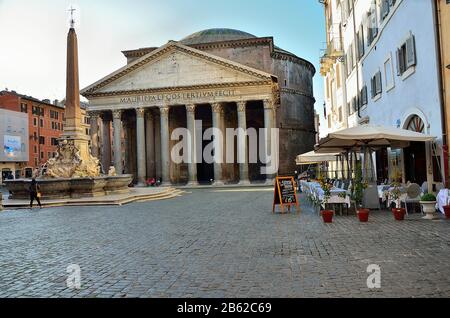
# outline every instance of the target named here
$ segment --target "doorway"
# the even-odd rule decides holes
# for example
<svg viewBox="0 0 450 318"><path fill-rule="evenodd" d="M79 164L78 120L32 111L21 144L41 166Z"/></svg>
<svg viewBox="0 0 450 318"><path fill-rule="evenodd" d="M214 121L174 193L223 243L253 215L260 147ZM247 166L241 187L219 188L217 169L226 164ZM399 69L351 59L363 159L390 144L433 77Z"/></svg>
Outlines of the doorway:
<svg viewBox="0 0 450 318"><path fill-rule="evenodd" d="M412 183L416 183L420 185L427 181L426 156L426 148L424 142L411 142L409 147L404 149L405 173L405 178L406 182L409 181Z"/></svg>

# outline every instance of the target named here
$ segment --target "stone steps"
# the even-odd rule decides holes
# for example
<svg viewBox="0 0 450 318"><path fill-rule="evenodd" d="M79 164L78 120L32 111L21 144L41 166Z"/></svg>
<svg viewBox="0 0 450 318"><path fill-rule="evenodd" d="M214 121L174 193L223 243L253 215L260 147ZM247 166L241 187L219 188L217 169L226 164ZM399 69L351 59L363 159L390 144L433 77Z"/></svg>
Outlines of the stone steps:
<svg viewBox="0 0 450 318"><path fill-rule="evenodd" d="M134 202L141 202L163 200L175 198L180 196L185 192L181 190L170 187L165 188L131 188L129 194L113 195L109 195L98 197L84 198L70 199L72 198L64 199L44 200L41 202L43 207L77 206L119 206ZM7 199L3 201L3 209L29 209L29 200L11 200ZM33 206L37 206L35 201Z"/></svg>

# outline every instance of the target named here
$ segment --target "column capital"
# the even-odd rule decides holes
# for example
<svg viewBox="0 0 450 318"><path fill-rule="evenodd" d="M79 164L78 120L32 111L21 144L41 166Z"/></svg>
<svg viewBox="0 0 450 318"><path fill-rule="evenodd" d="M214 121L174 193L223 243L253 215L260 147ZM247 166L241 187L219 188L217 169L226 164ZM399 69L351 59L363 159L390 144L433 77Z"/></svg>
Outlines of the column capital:
<svg viewBox="0 0 450 318"><path fill-rule="evenodd" d="M169 108L170 110L169 106L163 106L159 108L160 110L161 117L162 116L167 116L169 113Z"/></svg>
<svg viewBox="0 0 450 318"><path fill-rule="evenodd" d="M237 107L238 112L245 112L246 108L246 106L247 102L245 101L238 101L237 103L236 101Z"/></svg>
<svg viewBox="0 0 450 318"><path fill-rule="evenodd" d="M186 111L189 113L195 113L196 105L194 104L189 104L184 107L186 107Z"/></svg>
<svg viewBox="0 0 450 318"><path fill-rule="evenodd" d="M222 103L212 103L211 106L212 112L217 113L223 113L223 108Z"/></svg>
<svg viewBox="0 0 450 318"><path fill-rule="evenodd" d="M145 110L145 108L137 108L135 109L136 113L136 116L139 118L144 118Z"/></svg>
<svg viewBox="0 0 450 318"><path fill-rule="evenodd" d="M121 119L121 116L123 111L119 109L117 110L113 110L112 112L114 120L115 119Z"/></svg>
<svg viewBox="0 0 450 318"><path fill-rule="evenodd" d="M98 119L100 116L100 112L98 111L88 111L88 116L92 119Z"/></svg>
<svg viewBox="0 0 450 318"><path fill-rule="evenodd" d="M264 99L263 101L264 107L264 109L269 109L273 110L274 108L274 104L272 99Z"/></svg>

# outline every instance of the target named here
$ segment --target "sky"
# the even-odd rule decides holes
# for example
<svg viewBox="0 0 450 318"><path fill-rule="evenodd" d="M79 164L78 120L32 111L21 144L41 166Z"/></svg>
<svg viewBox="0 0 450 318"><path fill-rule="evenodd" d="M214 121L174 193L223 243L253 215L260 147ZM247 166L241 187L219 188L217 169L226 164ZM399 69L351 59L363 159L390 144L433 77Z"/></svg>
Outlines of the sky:
<svg viewBox="0 0 450 318"><path fill-rule="evenodd" d="M316 110L321 111L323 102L323 85L319 70L319 59L325 40L323 6L316 0L140 0L0 0L0 90L6 88L41 99L63 99L65 95L66 39L69 23L69 15L67 11L71 5L78 9L76 13L79 56L80 88L84 88L126 64L126 60L121 51L143 47L160 46L171 40L180 40L191 33L210 28L229 28L241 30L260 37L273 36L276 45L308 60L315 65L317 71L314 80L314 92L316 100Z"/></svg>

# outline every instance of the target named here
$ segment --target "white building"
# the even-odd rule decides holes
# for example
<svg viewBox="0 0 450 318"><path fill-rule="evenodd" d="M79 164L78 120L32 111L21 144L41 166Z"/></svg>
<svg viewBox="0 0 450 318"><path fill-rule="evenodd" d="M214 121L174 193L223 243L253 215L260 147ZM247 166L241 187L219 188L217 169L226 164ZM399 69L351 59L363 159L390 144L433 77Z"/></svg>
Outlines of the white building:
<svg viewBox="0 0 450 318"><path fill-rule="evenodd" d="M327 50L322 60L321 72L324 76L325 84L326 129L321 132L321 136L333 131L365 123L377 124L413 130L437 136L436 145L413 144L403 150L395 149L376 151L377 179L387 179L398 173L402 174L403 181L409 181L421 184L427 180L429 187L441 181L442 161L442 126L441 105L438 81L438 72L435 25L434 0L324 0L328 34L327 43L339 49Z"/></svg>

